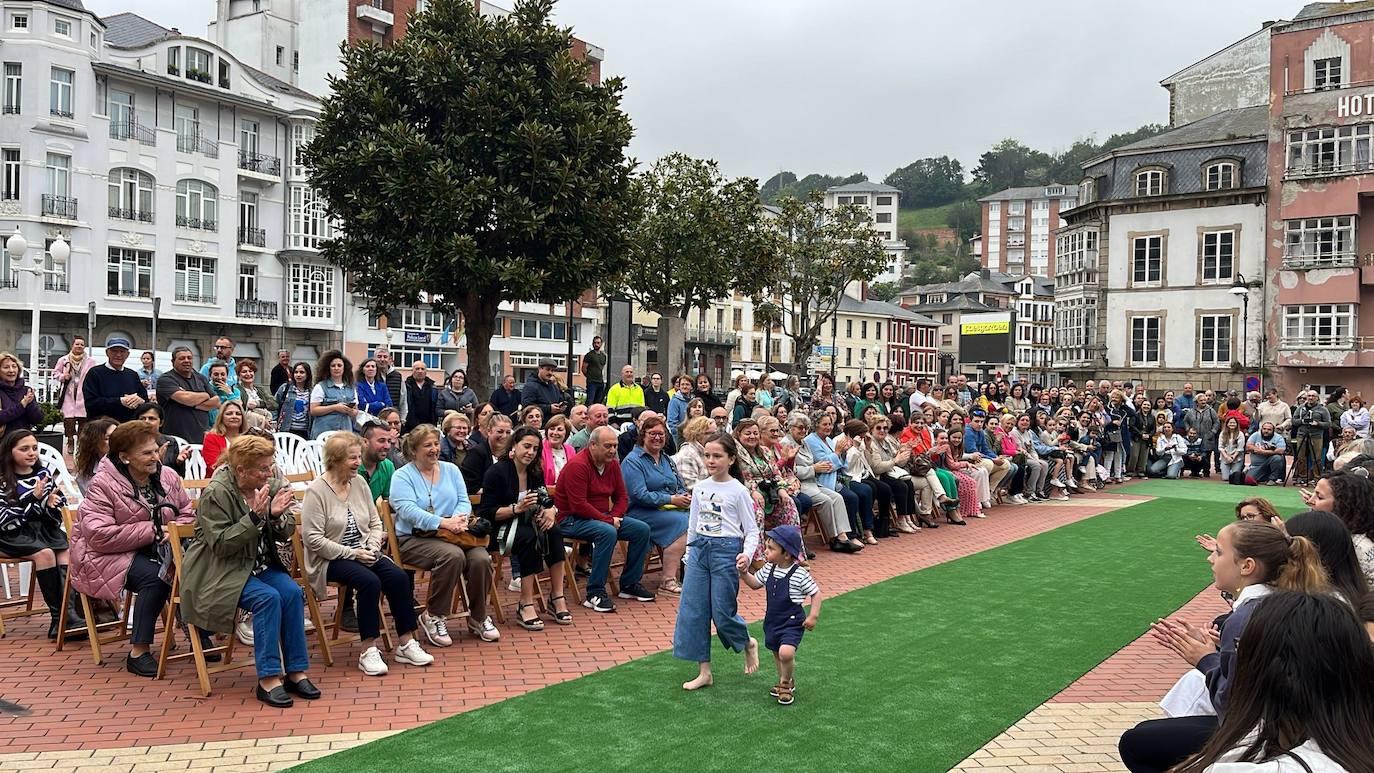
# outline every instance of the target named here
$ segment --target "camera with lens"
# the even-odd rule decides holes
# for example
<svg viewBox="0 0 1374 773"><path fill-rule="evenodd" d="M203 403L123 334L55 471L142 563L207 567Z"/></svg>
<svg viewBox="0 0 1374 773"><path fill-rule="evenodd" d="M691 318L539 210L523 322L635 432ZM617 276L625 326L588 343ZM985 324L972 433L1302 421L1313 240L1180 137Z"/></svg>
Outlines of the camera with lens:
<svg viewBox="0 0 1374 773"><path fill-rule="evenodd" d="M555 506L555 500L546 487L541 486L533 490L537 498L538 506L541 510L551 508Z"/></svg>

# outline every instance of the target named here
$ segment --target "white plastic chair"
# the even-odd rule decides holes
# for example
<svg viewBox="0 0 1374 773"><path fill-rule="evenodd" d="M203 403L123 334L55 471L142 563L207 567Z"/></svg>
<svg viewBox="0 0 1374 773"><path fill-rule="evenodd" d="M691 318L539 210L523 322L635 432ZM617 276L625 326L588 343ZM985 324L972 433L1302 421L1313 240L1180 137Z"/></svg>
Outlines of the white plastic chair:
<svg viewBox="0 0 1374 773"><path fill-rule="evenodd" d="M66 466L65 460L61 452L47 444L39 443L39 455L40 461L43 465L56 471L58 476L57 482L61 490L71 506L76 506L82 498L82 494L74 478Z"/></svg>
<svg viewBox="0 0 1374 773"><path fill-rule="evenodd" d="M294 466L297 473L313 471L318 476L323 475L324 471L322 456L323 443L319 440L302 441L298 448Z"/></svg>
<svg viewBox="0 0 1374 773"><path fill-rule="evenodd" d="M321 433L315 440L322 445L331 437L342 431L336 430L329 430Z"/></svg>
<svg viewBox="0 0 1374 773"><path fill-rule="evenodd" d="M297 467L297 459L301 445L307 441L292 433L277 432L273 434L276 451L274 460L282 475L302 472L305 470Z"/></svg>
<svg viewBox="0 0 1374 773"><path fill-rule="evenodd" d="M202 480L208 477L207 463L202 454L202 445L198 444L189 444L191 451L185 463L185 479L190 480Z"/></svg>

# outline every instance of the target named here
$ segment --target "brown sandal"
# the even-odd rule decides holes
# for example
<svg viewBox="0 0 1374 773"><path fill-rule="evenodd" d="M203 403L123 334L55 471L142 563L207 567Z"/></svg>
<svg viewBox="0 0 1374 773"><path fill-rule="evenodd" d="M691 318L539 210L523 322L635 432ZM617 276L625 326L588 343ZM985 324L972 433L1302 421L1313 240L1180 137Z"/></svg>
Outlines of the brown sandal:
<svg viewBox="0 0 1374 773"><path fill-rule="evenodd" d="M791 705L794 701L793 693L795 689L789 685L780 685L776 696L778 704L784 706Z"/></svg>

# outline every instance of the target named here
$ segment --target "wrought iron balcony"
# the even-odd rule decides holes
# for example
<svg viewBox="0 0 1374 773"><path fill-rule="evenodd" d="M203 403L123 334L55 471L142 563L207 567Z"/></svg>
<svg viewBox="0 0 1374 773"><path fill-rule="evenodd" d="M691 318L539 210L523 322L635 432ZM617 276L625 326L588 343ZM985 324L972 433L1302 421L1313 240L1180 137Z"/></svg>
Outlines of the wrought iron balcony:
<svg viewBox="0 0 1374 773"><path fill-rule="evenodd" d="M108 293L113 296L131 298L151 298L151 293L149 288L120 288Z"/></svg>
<svg viewBox="0 0 1374 773"><path fill-rule="evenodd" d="M150 223L154 222L154 216L152 210L140 209L133 209L114 207L109 207L108 212L109 217L113 219L129 220L133 220Z"/></svg>
<svg viewBox="0 0 1374 773"><path fill-rule="evenodd" d="M278 319L278 303L274 301L264 301L254 298L238 298L236 302L235 312L238 317L257 319Z"/></svg>
<svg viewBox="0 0 1374 773"><path fill-rule="evenodd" d="M49 274L44 276L44 290L63 292L69 292L69 282L66 274L60 275L53 275Z"/></svg>
<svg viewBox="0 0 1374 773"><path fill-rule="evenodd" d="M175 293L175 301L180 302L210 304L216 303L216 297L213 291L203 291L198 293L179 291Z"/></svg>
<svg viewBox="0 0 1374 773"><path fill-rule="evenodd" d="M266 235L265 229L248 227L238 227L238 244L243 245L249 245L259 247L265 247Z"/></svg>
<svg viewBox="0 0 1374 773"><path fill-rule="evenodd" d="M200 153L211 158L219 158L219 147L217 142L198 134L178 134L177 143L178 152L189 153Z"/></svg>
<svg viewBox="0 0 1374 773"><path fill-rule="evenodd" d="M21 114L21 106L18 104L4 104L2 109L0 109L0 113L7 115L14 115Z"/></svg>
<svg viewBox="0 0 1374 773"><path fill-rule="evenodd" d="M113 139L123 140L134 139L147 146L156 146L156 133L152 128L139 124L135 119L126 119L124 120L112 120L110 124L110 132L109 136Z"/></svg>
<svg viewBox="0 0 1374 773"><path fill-rule="evenodd" d="M213 231L217 230L217 221L210 219L191 218L178 215L176 219L177 226L185 228L198 230Z"/></svg>
<svg viewBox="0 0 1374 773"><path fill-rule="evenodd" d="M72 197L57 196L52 194L43 194L41 198L42 215L72 220L77 219L77 199Z"/></svg>
<svg viewBox="0 0 1374 773"><path fill-rule="evenodd" d="M50 114L54 116L69 119L74 118L74 114L70 108L66 109L59 107L50 107Z"/></svg>
<svg viewBox="0 0 1374 773"><path fill-rule="evenodd" d="M1331 268L1354 267L1359 262L1358 257L1355 253L1333 253L1304 254L1303 253L1285 254L1282 259L1281 268L1288 270L1302 270L1322 268Z"/></svg>
<svg viewBox="0 0 1374 773"><path fill-rule="evenodd" d="M272 156L240 150L238 160L238 167L243 170L255 173L274 176L281 176L281 163L279 158Z"/></svg>

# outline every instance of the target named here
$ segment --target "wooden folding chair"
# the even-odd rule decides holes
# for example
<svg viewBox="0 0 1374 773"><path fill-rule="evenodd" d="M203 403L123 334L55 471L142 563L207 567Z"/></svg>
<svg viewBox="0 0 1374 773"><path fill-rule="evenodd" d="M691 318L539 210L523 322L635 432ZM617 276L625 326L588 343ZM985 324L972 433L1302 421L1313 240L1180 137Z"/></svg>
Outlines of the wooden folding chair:
<svg viewBox="0 0 1374 773"><path fill-rule="evenodd" d="M300 580L304 590L307 607L307 613L313 621L318 642L327 667L333 665L332 647L361 641L360 634L343 632L341 628L343 607L336 604L332 623L326 627L320 605L328 600L340 598L344 587L343 583L331 582L327 585L335 589L335 594L322 599L317 596L312 585L305 576L303 567L305 562L303 543L301 536L301 520L297 514L297 526L292 535L292 544L295 557L295 569L292 574ZM385 621L385 616L382 616L381 636L385 650L390 651L392 647L392 640Z"/></svg>
<svg viewBox="0 0 1374 773"><path fill-rule="evenodd" d="M808 510L802 525L801 530L803 541L808 537L819 537L823 543L829 541L821 522L819 509L814 506Z"/></svg>
<svg viewBox="0 0 1374 773"><path fill-rule="evenodd" d="M34 601L37 590L37 580L33 573L33 567L31 567L29 588L28 593L5 600L0 602L0 639L5 636L5 620L43 614L49 611L45 606L38 609L34 609ZM17 558L0 557L0 565L18 567L33 563L27 559Z"/></svg>
<svg viewBox="0 0 1374 773"><path fill-rule="evenodd" d="M254 667L254 661L250 659L235 663L233 659L236 637L230 632L224 644L207 648L202 646L200 631L195 625L186 622L191 651L171 655L172 636L164 636L160 651L157 678L162 679L166 672L166 665L172 661L189 658L194 661L199 685L203 696L208 697L211 693L209 676L233 670ZM193 538L195 525L174 523L164 525L174 562L174 573L169 604L165 620L174 620L181 603L181 586L184 563L182 540ZM222 662L211 666L205 660L206 654L222 654Z"/></svg>
<svg viewBox="0 0 1374 773"><path fill-rule="evenodd" d="M401 569L418 577L428 575L430 571L422 567L404 562L401 557L393 514L388 501L380 496L377 500L377 508L385 529L388 553L396 564ZM457 592L463 600L463 610L450 615L447 619L460 619L470 617L470 612L465 581L458 583ZM496 595L495 581L493 580L491 594L492 611L498 622L505 623ZM415 586L417 599L415 610L419 613L426 609L426 604L418 600L418 581Z"/></svg>
<svg viewBox="0 0 1374 773"><path fill-rule="evenodd" d="M116 605L118 613L117 619L103 623L96 622L95 607L88 595L74 590L69 570L64 586L64 598L69 598L74 591L80 602L85 621L84 626L68 627L69 604L64 604L60 614L56 647L59 652L63 650L70 633L85 630L95 665L103 664L103 646L128 640L131 635L129 630L136 593L124 592L121 602ZM62 507L64 530L70 535L74 529L75 513L68 507Z"/></svg>

